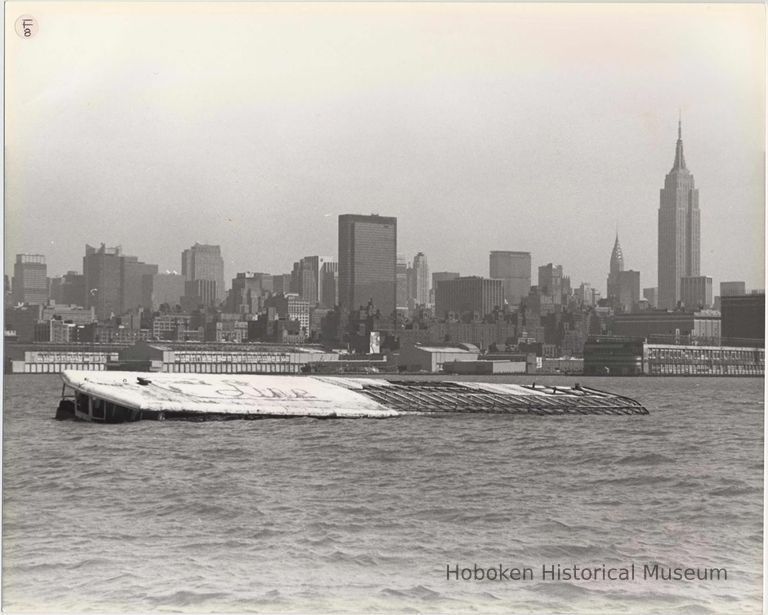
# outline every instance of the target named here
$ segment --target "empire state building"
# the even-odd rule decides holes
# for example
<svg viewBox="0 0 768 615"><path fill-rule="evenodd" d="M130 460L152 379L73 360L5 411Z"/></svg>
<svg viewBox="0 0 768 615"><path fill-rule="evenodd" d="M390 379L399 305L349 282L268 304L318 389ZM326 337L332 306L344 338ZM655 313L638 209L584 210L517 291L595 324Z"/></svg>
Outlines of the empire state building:
<svg viewBox="0 0 768 615"><path fill-rule="evenodd" d="M660 206L658 212L658 308L675 308L681 297L680 289L681 277L700 276L700 217L698 191L695 187L693 174L686 168L681 131L681 122L679 122L674 164L670 172L666 175L664 186L660 192Z"/></svg>

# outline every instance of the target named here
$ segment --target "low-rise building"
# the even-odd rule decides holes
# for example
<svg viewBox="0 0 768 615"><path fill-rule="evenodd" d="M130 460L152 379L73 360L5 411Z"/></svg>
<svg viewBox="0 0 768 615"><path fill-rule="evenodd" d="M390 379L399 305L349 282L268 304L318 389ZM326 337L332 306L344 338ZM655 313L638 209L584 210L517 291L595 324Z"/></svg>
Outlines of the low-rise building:
<svg viewBox="0 0 768 615"><path fill-rule="evenodd" d="M446 361L443 365L443 372L453 374L476 375L526 374L527 364L524 356L521 360L496 360L482 359L476 360Z"/></svg>
<svg viewBox="0 0 768 615"><path fill-rule="evenodd" d="M117 360L119 354L114 351L66 350L33 350L23 352L23 358L7 357L5 368L6 372L15 373L37 374L46 373L59 373L64 370L77 370L98 371L105 370L108 362Z"/></svg>
<svg viewBox="0 0 768 615"><path fill-rule="evenodd" d="M665 343L678 343L695 341L715 345L719 344L721 335L720 327L721 317L719 312L713 310L685 311L646 310L646 311L628 314L615 314L610 321L609 326L610 331L614 336L634 337L643 338L650 342Z"/></svg>
<svg viewBox="0 0 768 615"><path fill-rule="evenodd" d="M473 322L469 323L459 322L433 322L425 329L404 329L397 332L401 345L414 344L418 342L427 343L471 344L485 350L494 345L502 347L516 343L518 330L513 322L499 321L494 323Z"/></svg>
<svg viewBox="0 0 768 615"><path fill-rule="evenodd" d="M705 276L691 276L680 278L680 289L681 301L684 307L689 310L699 310L711 308L713 303L712 292L712 278Z"/></svg>
<svg viewBox="0 0 768 615"><path fill-rule="evenodd" d="M584 346L584 362L583 371L584 375L615 376L622 376L641 375L643 371L643 338L627 336L594 336L588 338Z"/></svg>
<svg viewBox="0 0 768 615"><path fill-rule="evenodd" d="M444 363L459 361L474 361L478 359L480 352L479 348L471 344L432 344L426 345L416 344L414 345L401 346L398 362L400 368L409 371L422 371L436 373L442 371Z"/></svg>
<svg viewBox="0 0 768 615"><path fill-rule="evenodd" d="M134 346L120 350L118 361L122 363L153 364L158 371L176 373L196 373L215 374L219 373L296 374L306 371L309 365L325 362L337 362L340 354L327 352L314 348L252 344L232 344L222 349L223 345L213 348L209 345L190 345L187 349L176 345L138 343Z"/></svg>
<svg viewBox="0 0 768 615"><path fill-rule="evenodd" d="M746 376L764 376L764 349L740 347L649 343L640 338L609 336L596 336L588 339L584 352L584 375L610 375L614 376L649 375L659 376L668 375L727 376L731 375Z"/></svg>
<svg viewBox="0 0 768 615"><path fill-rule="evenodd" d="M728 345L737 346L755 346L760 347L764 346L765 330L765 293L744 295L725 295L721 297L722 329L722 337Z"/></svg>
<svg viewBox="0 0 768 615"><path fill-rule="evenodd" d="M190 329L191 314L178 313L176 314L164 314L155 316L152 322L152 338L160 340L183 340L185 332Z"/></svg>
<svg viewBox="0 0 768 615"><path fill-rule="evenodd" d="M52 301L42 307L40 318L42 320L48 320L55 319L66 323L83 324L91 323L96 321L95 309L92 307L88 309L75 305L58 304Z"/></svg>
<svg viewBox="0 0 768 615"><path fill-rule="evenodd" d="M297 293L289 293L285 294L279 294L269 297L264 303L264 308L275 308L277 314L280 319L296 320L305 335L308 335L310 328L310 305L308 301L301 299Z"/></svg>

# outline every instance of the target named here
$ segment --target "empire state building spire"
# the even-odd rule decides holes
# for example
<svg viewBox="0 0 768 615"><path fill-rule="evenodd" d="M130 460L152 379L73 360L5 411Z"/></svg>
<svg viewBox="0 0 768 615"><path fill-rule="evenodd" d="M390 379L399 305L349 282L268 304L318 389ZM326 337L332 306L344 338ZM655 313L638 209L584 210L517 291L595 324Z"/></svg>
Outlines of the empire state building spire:
<svg viewBox="0 0 768 615"><path fill-rule="evenodd" d="M672 170L687 170L684 157L683 148L682 135L681 122L681 118L679 118L678 125L678 139L676 145L675 159Z"/></svg>

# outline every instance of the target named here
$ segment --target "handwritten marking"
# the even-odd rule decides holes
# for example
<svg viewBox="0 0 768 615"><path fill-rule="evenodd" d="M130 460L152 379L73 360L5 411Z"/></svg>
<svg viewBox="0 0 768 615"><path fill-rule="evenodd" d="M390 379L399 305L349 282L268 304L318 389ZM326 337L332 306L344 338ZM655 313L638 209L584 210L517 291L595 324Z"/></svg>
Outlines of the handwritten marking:
<svg viewBox="0 0 768 615"><path fill-rule="evenodd" d="M23 39L27 39L32 37L38 32L38 24L35 18L30 15L21 15L16 21L15 26L16 34Z"/></svg>

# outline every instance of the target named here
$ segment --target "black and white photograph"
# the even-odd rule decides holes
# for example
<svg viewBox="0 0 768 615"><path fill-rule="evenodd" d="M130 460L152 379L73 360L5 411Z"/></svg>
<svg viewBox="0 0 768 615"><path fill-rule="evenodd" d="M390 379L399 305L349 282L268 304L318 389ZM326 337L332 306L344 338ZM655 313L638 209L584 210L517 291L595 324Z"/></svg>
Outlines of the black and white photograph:
<svg viewBox="0 0 768 615"><path fill-rule="evenodd" d="M529 614L760 614L764 597L764 411L766 118L766 7L764 3L374 2L7 1L4 6L4 255L1 591L2 613Z"/></svg>

